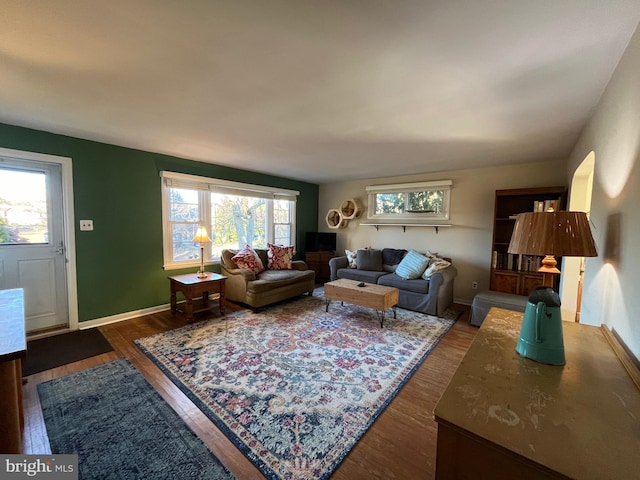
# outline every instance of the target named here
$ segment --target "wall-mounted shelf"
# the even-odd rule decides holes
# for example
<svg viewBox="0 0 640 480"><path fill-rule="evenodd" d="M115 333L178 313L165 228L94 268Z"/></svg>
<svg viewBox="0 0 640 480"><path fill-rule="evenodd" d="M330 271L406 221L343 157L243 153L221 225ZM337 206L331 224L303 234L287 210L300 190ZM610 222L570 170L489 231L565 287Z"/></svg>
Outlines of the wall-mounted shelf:
<svg viewBox="0 0 640 480"><path fill-rule="evenodd" d="M329 228L334 229L344 228L347 224L348 220L343 218L342 213L337 209L330 209L327 214L325 218L326 223Z"/></svg>
<svg viewBox="0 0 640 480"><path fill-rule="evenodd" d="M452 224L414 224L410 223L402 224L380 223L362 223L359 225L368 226L374 226L378 231L380 226L384 227L388 226L393 227L401 227L405 233L406 231L406 227L431 227L435 229L436 235L440 228L452 227Z"/></svg>

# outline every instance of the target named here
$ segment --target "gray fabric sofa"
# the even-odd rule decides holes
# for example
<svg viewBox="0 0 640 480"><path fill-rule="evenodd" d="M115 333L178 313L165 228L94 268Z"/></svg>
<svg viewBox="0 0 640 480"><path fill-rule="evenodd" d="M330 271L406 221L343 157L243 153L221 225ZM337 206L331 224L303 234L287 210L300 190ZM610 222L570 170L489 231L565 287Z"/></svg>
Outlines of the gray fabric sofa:
<svg viewBox="0 0 640 480"><path fill-rule="evenodd" d="M400 250L392 249L382 249L383 262L381 270L373 270L357 268L350 268L348 260L346 256L332 258L329 262L332 281L342 278L399 288L399 298L398 307L437 316L441 316L453 302L453 286L457 271L453 265L432 274L428 280L422 278L406 280L394 273L397 266L402 257L398 258L397 254Z"/></svg>
<svg viewBox="0 0 640 480"><path fill-rule="evenodd" d="M239 251L226 249L221 252L221 274L227 277L225 288L225 299L245 304L253 308L258 308L306 293L312 295L315 285L315 272L309 269L304 261L298 260L293 261L290 270L265 270L257 274L246 268L240 268L231 258ZM255 249L264 265L268 265L266 249Z"/></svg>

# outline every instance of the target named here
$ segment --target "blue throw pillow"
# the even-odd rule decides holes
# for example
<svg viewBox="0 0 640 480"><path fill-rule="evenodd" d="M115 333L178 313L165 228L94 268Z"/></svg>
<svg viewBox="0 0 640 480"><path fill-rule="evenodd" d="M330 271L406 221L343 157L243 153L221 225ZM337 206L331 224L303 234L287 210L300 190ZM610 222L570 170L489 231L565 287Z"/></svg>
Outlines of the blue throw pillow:
<svg viewBox="0 0 640 480"><path fill-rule="evenodd" d="M429 263L429 259L425 256L414 250L410 250L400 263L396 269L395 272L398 276L404 279L415 279L420 277L426 269Z"/></svg>

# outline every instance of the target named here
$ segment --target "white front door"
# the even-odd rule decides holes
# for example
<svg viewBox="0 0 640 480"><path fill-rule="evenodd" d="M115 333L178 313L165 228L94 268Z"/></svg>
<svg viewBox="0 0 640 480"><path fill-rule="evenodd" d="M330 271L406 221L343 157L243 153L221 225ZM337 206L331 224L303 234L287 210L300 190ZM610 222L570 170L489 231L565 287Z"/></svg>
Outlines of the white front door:
<svg viewBox="0 0 640 480"><path fill-rule="evenodd" d="M3 155L0 151L0 289L24 288L24 295L26 330L31 333L52 329L69 327L68 286L66 270L65 219L63 204L62 169L61 164L30 160Z"/></svg>

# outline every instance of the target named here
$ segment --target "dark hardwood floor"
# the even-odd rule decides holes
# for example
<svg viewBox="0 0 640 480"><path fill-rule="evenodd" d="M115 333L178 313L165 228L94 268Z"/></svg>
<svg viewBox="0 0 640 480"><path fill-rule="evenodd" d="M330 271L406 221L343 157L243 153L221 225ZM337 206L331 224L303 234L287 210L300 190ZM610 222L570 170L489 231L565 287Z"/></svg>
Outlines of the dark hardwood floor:
<svg viewBox="0 0 640 480"><path fill-rule="evenodd" d="M434 476L437 427L433 417L433 409L475 336L477 328L468 324L469 306L455 305L465 312L434 349L376 421L337 468L331 478L349 480L365 478L369 480L380 479L430 479ZM113 360L120 357L127 357L213 452L240 480L265 478L253 465L217 428L133 343L135 339L176 328L186 324L182 316L174 317L167 311L104 326L98 327L114 348L114 351L71 364L29 376L23 388L25 415L25 427L23 445L24 453L40 454L51 453L36 387L38 383ZM227 302L228 311L241 308L234 304Z"/></svg>

